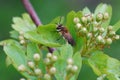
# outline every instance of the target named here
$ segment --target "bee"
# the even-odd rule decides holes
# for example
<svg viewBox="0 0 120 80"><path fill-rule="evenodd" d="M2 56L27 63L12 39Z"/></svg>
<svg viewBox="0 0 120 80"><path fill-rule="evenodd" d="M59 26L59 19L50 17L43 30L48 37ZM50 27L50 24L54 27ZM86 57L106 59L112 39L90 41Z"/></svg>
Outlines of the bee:
<svg viewBox="0 0 120 80"><path fill-rule="evenodd" d="M61 22L58 23L57 24L57 28L56 28L59 33L60 31L60 33L68 42L70 44L73 46L75 45L75 42L72 37L68 30L65 26L62 26L64 25L59 23ZM61 21L61 17L60 20Z"/></svg>

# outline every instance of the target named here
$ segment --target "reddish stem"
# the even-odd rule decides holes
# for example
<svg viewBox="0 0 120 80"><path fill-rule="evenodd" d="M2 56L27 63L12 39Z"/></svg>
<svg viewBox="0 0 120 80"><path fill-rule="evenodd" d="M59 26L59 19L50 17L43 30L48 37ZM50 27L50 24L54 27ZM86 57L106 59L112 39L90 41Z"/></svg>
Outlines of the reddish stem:
<svg viewBox="0 0 120 80"><path fill-rule="evenodd" d="M22 4L23 3L25 8L29 14L36 25L38 26L42 24L39 18L38 19L38 15L36 13L29 0L22 0Z"/></svg>
<svg viewBox="0 0 120 80"><path fill-rule="evenodd" d="M31 4L29 0L22 0L22 4L23 3L25 8L29 14L36 25L37 26L41 25L42 24L37 14ZM49 52L54 53L52 52L56 49L48 47Z"/></svg>

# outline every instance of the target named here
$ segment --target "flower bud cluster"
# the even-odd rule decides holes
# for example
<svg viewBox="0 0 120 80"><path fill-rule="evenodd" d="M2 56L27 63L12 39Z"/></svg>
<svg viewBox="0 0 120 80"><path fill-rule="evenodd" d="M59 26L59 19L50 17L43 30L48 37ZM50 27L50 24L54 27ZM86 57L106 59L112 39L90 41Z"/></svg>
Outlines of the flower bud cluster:
<svg viewBox="0 0 120 80"><path fill-rule="evenodd" d="M48 72L44 73L43 73L41 69L39 68L39 64L41 60L41 57L39 53L35 53L33 56L33 61L29 61L28 60L27 65L24 65L22 64L18 66L18 71L22 72L26 72L28 75L37 77L39 79L43 79L44 78L46 80L51 80L52 76L56 73L56 69L54 66L50 66L53 65L53 62L54 64L57 60L57 56L50 53L47 53L44 63L46 65L45 68L46 66L46 71ZM22 80L26 80L23 78L19 79Z"/></svg>
<svg viewBox="0 0 120 80"><path fill-rule="evenodd" d="M19 32L20 35L19 36L20 44L25 44L26 42L24 36L24 32L20 31L22 32Z"/></svg>
<svg viewBox="0 0 120 80"><path fill-rule="evenodd" d="M120 38L119 34L118 36L113 29L113 26L109 26L106 28L104 28L104 26L102 24L109 19L109 15L106 11L105 13L99 13L95 15L91 14L86 14L80 18L78 17L74 17L73 22L75 23L75 27L77 28L79 36L82 37L83 37L87 40L84 41L87 41L86 44L88 47L88 48L90 47L99 46L101 49L101 45L102 46L110 45L113 41L114 40L118 40Z"/></svg>
<svg viewBox="0 0 120 80"><path fill-rule="evenodd" d="M67 65L66 69L68 72L69 73L76 73L78 71L78 67L75 65L74 64L73 59L72 58L68 58L67 61Z"/></svg>

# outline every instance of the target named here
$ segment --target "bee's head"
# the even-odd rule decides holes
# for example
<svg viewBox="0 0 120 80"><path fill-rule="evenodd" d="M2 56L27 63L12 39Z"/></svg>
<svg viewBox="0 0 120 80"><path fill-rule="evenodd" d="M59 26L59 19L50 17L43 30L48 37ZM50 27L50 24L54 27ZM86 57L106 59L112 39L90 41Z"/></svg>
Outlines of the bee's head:
<svg viewBox="0 0 120 80"><path fill-rule="evenodd" d="M62 24L58 24L56 28L58 30L56 31L61 31L63 26Z"/></svg>

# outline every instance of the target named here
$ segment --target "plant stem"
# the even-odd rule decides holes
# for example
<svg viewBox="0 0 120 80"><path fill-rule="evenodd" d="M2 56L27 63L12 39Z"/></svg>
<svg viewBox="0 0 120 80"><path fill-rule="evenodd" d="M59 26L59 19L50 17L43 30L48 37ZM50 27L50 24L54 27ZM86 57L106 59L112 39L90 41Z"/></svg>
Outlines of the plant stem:
<svg viewBox="0 0 120 80"><path fill-rule="evenodd" d="M36 25L37 26L42 25L42 24L37 14L31 4L29 0L22 0L22 2L25 8L29 14ZM49 52L54 53L52 52L56 49L48 47Z"/></svg>
<svg viewBox="0 0 120 80"><path fill-rule="evenodd" d="M25 8L29 14L36 25L38 26L42 24L39 18L38 19L38 15L36 13L29 0L22 0L22 4L23 3Z"/></svg>

